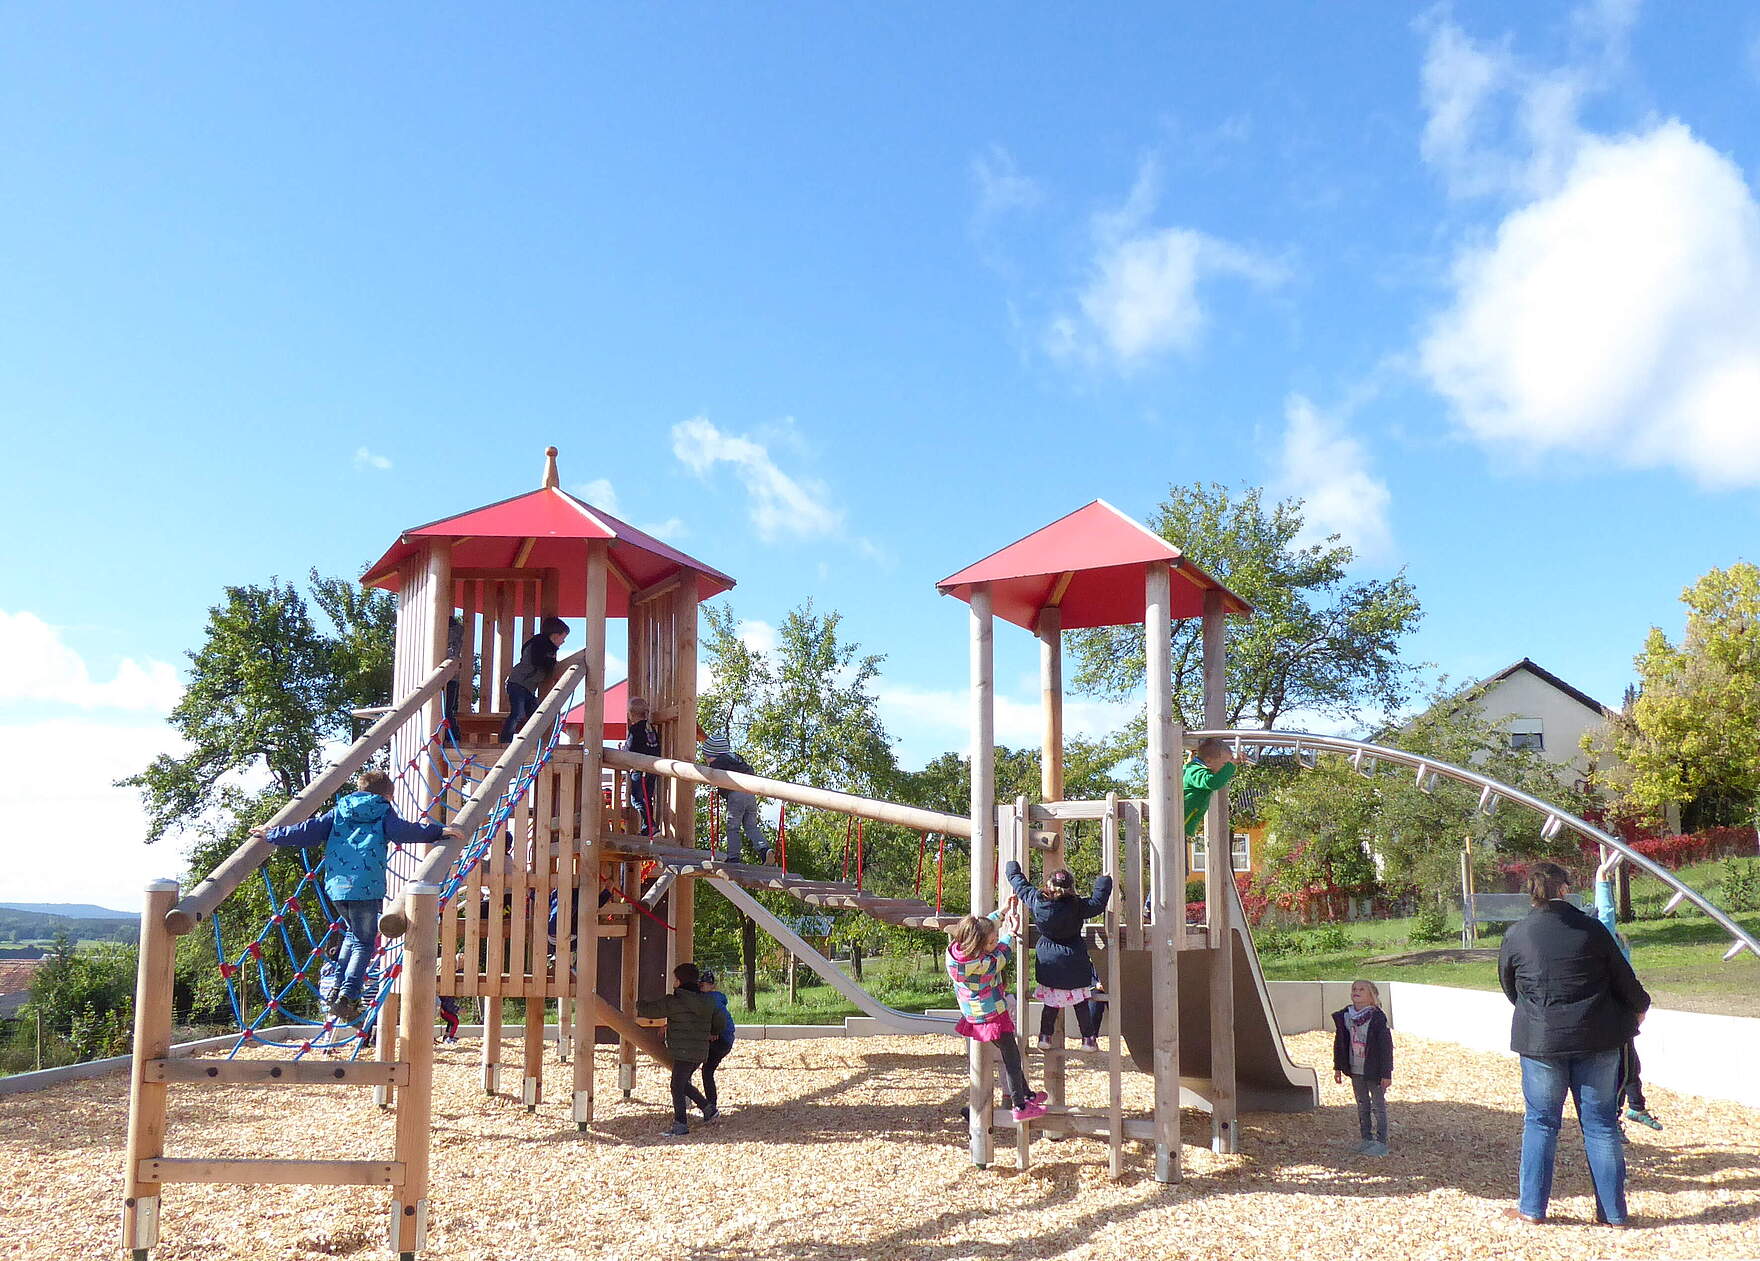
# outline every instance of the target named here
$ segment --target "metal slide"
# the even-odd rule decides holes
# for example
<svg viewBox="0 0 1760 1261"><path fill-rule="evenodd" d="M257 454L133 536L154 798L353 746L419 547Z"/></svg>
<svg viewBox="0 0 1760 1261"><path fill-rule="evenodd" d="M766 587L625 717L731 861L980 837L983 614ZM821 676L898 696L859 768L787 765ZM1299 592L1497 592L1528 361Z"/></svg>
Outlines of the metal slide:
<svg viewBox="0 0 1760 1261"><path fill-rule="evenodd" d="M953 1033L955 1021L949 1018L927 1016L904 1012L881 1003L790 927L743 888L723 878L700 877L701 882L715 889L763 928L770 935L864 1013L903 1033Z"/></svg>
<svg viewBox="0 0 1760 1261"><path fill-rule="evenodd" d="M1587 839L1618 852L1624 859L1676 890L1665 909L1672 912L1682 901L1689 901L1730 934L1734 944L1723 957L1727 961L1746 949L1760 959L1760 941L1673 873L1638 852L1616 836L1556 806L1472 770L1404 750L1339 737L1268 730L1234 729L1190 731L1186 735L1187 744L1212 738L1228 741L1237 752L1267 748L1291 749L1296 752L1332 753L1348 756L1359 773L1372 777L1382 761L1414 768L1418 787L1430 792L1439 778L1447 778L1479 789L1479 810L1487 814L1506 800L1544 815L1543 834L1551 838L1566 826Z"/></svg>

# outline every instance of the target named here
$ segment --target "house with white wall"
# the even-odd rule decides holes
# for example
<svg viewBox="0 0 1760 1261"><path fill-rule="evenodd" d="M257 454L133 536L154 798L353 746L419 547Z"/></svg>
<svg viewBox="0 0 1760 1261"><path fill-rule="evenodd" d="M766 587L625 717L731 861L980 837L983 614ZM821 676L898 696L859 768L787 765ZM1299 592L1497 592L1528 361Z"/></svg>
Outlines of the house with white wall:
<svg viewBox="0 0 1760 1261"><path fill-rule="evenodd" d="M1459 693L1458 704L1471 706L1483 718L1504 728L1511 748L1534 748L1560 767L1561 777L1577 780L1586 779L1591 765L1582 748L1582 738L1591 732L1603 732L1617 714L1553 673L1525 657Z"/></svg>

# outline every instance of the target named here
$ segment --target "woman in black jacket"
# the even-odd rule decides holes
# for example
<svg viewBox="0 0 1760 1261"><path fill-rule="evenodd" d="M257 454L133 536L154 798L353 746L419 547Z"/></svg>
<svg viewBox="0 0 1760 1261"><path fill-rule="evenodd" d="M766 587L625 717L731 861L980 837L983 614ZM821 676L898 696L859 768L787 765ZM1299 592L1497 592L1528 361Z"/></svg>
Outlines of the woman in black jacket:
<svg viewBox="0 0 1760 1261"><path fill-rule="evenodd" d="M1626 1224L1625 1163L1619 1126L1621 1050L1635 1034L1651 1001L1606 926L1565 900L1571 886L1568 874L1556 864L1541 862L1529 874L1529 894L1535 910L1505 933L1499 960L1499 982L1514 1007L1510 1048L1520 1056L1526 1109L1519 1179L1519 1204L1505 1215L1535 1225L1545 1220L1565 1096L1575 1097L1597 1203L1597 1220L1620 1228Z"/></svg>
<svg viewBox="0 0 1760 1261"><path fill-rule="evenodd" d="M1084 935L1084 921L1103 914L1112 892L1113 878L1104 875L1095 880L1090 898L1082 899L1075 893L1074 878L1066 868L1049 873L1042 888L1035 888L1025 876L1019 863L1010 861L1004 871L1017 897L1032 917L1037 936L1035 947L1035 1000L1043 1004L1039 1037L1040 1048L1049 1047L1055 1034L1059 1009L1073 1006L1084 1049L1098 1050L1098 1015L1089 999L1095 975Z"/></svg>

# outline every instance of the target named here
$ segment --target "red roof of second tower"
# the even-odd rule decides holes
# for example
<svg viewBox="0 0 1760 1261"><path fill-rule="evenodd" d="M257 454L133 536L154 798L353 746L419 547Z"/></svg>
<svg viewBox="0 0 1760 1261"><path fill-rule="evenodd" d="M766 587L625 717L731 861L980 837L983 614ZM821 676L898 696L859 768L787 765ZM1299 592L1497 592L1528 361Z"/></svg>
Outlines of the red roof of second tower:
<svg viewBox="0 0 1760 1261"><path fill-rule="evenodd" d="M940 592L968 601L979 583L989 583L994 615L1030 630L1036 628L1041 610L1054 603L1062 612L1062 627L1072 629L1141 623L1145 615L1144 565L1161 560L1173 565L1172 618L1201 617L1205 590L1220 590L1226 613L1251 614L1251 606L1185 557L1182 551L1103 500L1096 500L937 583Z"/></svg>
<svg viewBox="0 0 1760 1261"><path fill-rule="evenodd" d="M694 575L699 599L706 600L735 586L733 579L555 486L549 486L404 531L399 538L362 578L363 584L394 591L399 588L398 566L426 539L452 538L452 568L555 568L560 572L559 615L573 617L585 615L585 540L608 539L610 560L638 590L682 572ZM613 577L607 588L608 617L628 616L628 593L624 583Z"/></svg>

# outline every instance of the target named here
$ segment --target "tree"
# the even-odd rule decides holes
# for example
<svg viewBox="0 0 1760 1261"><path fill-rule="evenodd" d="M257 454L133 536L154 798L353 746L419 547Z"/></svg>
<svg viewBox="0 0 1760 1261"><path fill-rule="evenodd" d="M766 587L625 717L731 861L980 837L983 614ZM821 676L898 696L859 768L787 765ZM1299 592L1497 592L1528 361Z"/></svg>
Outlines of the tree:
<svg viewBox="0 0 1760 1261"><path fill-rule="evenodd" d="M1260 810L1273 835L1265 853L1271 887L1292 893L1317 888L1357 888L1377 879L1394 889L1412 886L1438 896L1457 888L1459 856L1465 839L1472 836L1483 874L1498 857L1573 859L1577 845L1568 832L1550 840L1541 835L1545 820L1530 810L1506 805L1490 814L1478 813L1478 792L1445 779L1426 792L1405 769L1362 776L1341 759L1323 757L1314 769L1291 775L1268 789ZM1580 815L1589 803L1580 791L1560 780L1559 768L1534 749L1510 749L1504 717L1482 716L1459 695L1437 692L1424 710L1379 737L1377 742L1471 769Z"/></svg>
<svg viewBox="0 0 1760 1261"><path fill-rule="evenodd" d="M197 829L211 838L236 838L242 816L263 817L266 803L278 804L298 794L322 770L327 746L352 737L349 710L389 703L395 600L385 593L359 590L347 581L310 573L313 598L330 623L327 630L314 623L304 597L293 584L271 579L267 585L225 587L223 601L211 608L202 646L190 654L190 679L169 720L190 748L180 756L161 754L141 772L118 783L140 789L149 814L149 841L157 841L174 828ZM243 786L267 778L257 790Z"/></svg>
<svg viewBox="0 0 1760 1261"><path fill-rule="evenodd" d="M1685 829L1753 823L1760 803L1760 567L1744 562L1706 573L1682 593L1688 611L1684 636L1678 645L1653 626L1636 661L1639 688L1605 736L1587 738L1585 748L1597 761L1597 781L1617 793L1628 813L1655 819L1671 804L1680 804Z"/></svg>
<svg viewBox="0 0 1760 1261"><path fill-rule="evenodd" d="M1299 544L1305 526L1301 499L1286 499L1266 506L1261 489L1246 488L1237 495L1219 484L1175 486L1147 524L1256 608L1251 619L1232 618L1227 622L1229 726L1274 727L1284 713L1299 712L1338 721L1360 721L1367 713L1394 713L1408 698L1416 669L1399 658L1399 642L1415 628L1422 615L1416 594L1402 571L1388 579L1351 580L1346 572L1355 555L1333 535L1321 543ZM1116 699L1128 698L1143 684L1144 668L1142 633L1135 626L1071 632L1076 689ZM1176 717L1189 729L1203 726L1201 622L1194 619L1175 623L1173 630L1173 680Z"/></svg>

